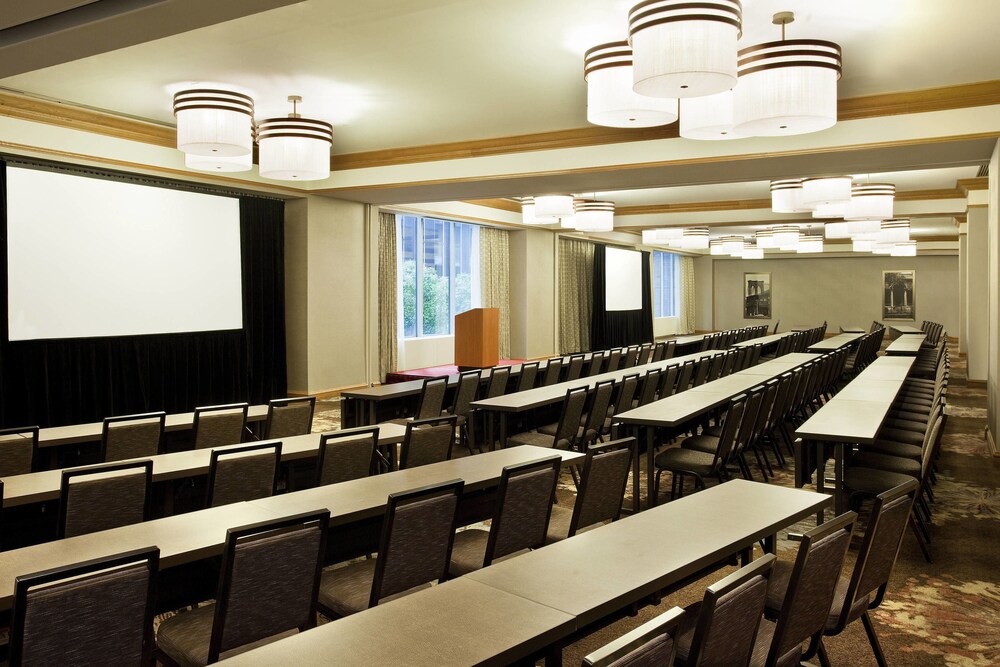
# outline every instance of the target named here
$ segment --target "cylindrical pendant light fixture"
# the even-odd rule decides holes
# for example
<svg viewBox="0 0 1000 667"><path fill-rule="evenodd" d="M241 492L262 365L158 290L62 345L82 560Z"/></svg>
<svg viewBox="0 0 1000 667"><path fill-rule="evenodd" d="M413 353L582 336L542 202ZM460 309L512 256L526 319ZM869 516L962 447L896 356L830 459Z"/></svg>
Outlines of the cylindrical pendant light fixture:
<svg viewBox="0 0 1000 667"><path fill-rule="evenodd" d="M875 242L872 245L871 253L878 255L891 255L892 252L896 244L889 243L885 243Z"/></svg>
<svg viewBox="0 0 1000 667"><path fill-rule="evenodd" d="M640 95L633 91L633 54L627 40L597 45L584 54L584 73L588 91L587 118L590 123L602 126L630 128L663 126L674 122L678 119L678 99L656 98Z"/></svg>
<svg viewBox="0 0 1000 667"><path fill-rule="evenodd" d="M890 253L891 256L898 257L914 257L917 253L917 241L908 241L906 242L896 243Z"/></svg>
<svg viewBox="0 0 1000 667"><path fill-rule="evenodd" d="M536 195L534 198L535 207L534 216L539 222L554 223L566 218L572 218L574 210L573 205L574 199L572 195Z"/></svg>
<svg viewBox="0 0 1000 667"><path fill-rule="evenodd" d="M800 254L823 253L823 237L818 235L805 235L800 237L800 238L795 250Z"/></svg>
<svg viewBox="0 0 1000 667"><path fill-rule="evenodd" d="M324 121L300 117L297 111L297 103L301 102L300 96L289 96L288 100L293 104L293 111L288 118L274 118L261 121L258 126L257 137L259 148L260 177L277 180L294 180L298 181L321 180L330 177L330 150L333 140L333 126Z"/></svg>
<svg viewBox="0 0 1000 667"><path fill-rule="evenodd" d="M679 227L671 227L673 228L648 229L642 231L643 244L666 244L674 240L680 239L683 235L683 228Z"/></svg>
<svg viewBox="0 0 1000 667"><path fill-rule="evenodd" d="M781 249L794 249L799 242L800 236L799 227L788 225L776 226L773 230L773 239L776 246Z"/></svg>
<svg viewBox="0 0 1000 667"><path fill-rule="evenodd" d="M845 204L850 201L852 189L852 176L835 176L833 177L817 177L803 179L802 189L803 187L802 204L811 208L825 204Z"/></svg>
<svg viewBox="0 0 1000 667"><path fill-rule="evenodd" d="M681 247L685 249L709 249L710 233L708 227L696 227L694 228L685 228L681 240L680 238Z"/></svg>
<svg viewBox="0 0 1000 667"><path fill-rule="evenodd" d="M721 238L723 251L726 254L732 255L741 253L745 245L745 239L741 236L730 235Z"/></svg>
<svg viewBox="0 0 1000 667"><path fill-rule="evenodd" d="M824 236L828 239L850 239L849 226L847 222L827 222L824 226Z"/></svg>
<svg viewBox="0 0 1000 667"><path fill-rule="evenodd" d="M804 39L784 40L784 26L794 20L792 12L782 12L774 15L773 23L782 26L782 40L754 45L740 50L738 56L739 84L736 88L735 107L735 130L747 136L779 136L801 134L823 130L837 123L837 83L841 75L842 59L840 46L828 41Z"/></svg>
<svg viewBox="0 0 1000 667"><path fill-rule="evenodd" d="M633 50L634 90L641 95L666 98L698 97L722 92L735 86L737 73L736 52L742 24L742 7L739 0L701 0L697 3L686 0L646 0L635 5L629 12L629 41Z"/></svg>
<svg viewBox="0 0 1000 667"><path fill-rule="evenodd" d="M850 201L847 205L843 217L848 220L885 220L893 217L893 210L895 190L895 185L884 183L854 184Z"/></svg>
<svg viewBox="0 0 1000 667"><path fill-rule="evenodd" d="M214 155L210 156L188 154L185 154L185 166L189 168L201 171L214 172L228 172L232 173L250 171L253 167L253 156L251 152L245 155L232 157L226 157Z"/></svg>
<svg viewBox="0 0 1000 667"><path fill-rule="evenodd" d="M847 208L848 202L842 202L838 203L825 203L816 205L812 212L812 218L842 218Z"/></svg>
<svg viewBox="0 0 1000 667"><path fill-rule="evenodd" d="M879 243L903 243L909 241L910 223L909 219L892 219L880 221L880 230L877 235L877 239Z"/></svg>
<svg viewBox="0 0 1000 667"><path fill-rule="evenodd" d="M881 229L881 220L855 220L853 221L847 221L849 235L853 238L862 235L876 235Z"/></svg>
<svg viewBox="0 0 1000 667"><path fill-rule="evenodd" d="M709 243L709 247L710 255L717 256L726 254L723 247L723 243L721 239L712 239Z"/></svg>
<svg viewBox="0 0 1000 667"><path fill-rule="evenodd" d="M576 200L574 204L574 224L577 231L592 232L602 232L613 231L614 227L613 223L615 204L610 201Z"/></svg>
<svg viewBox="0 0 1000 667"><path fill-rule="evenodd" d="M776 248L777 244L774 239L774 232L770 229L766 229L755 232L755 238L756 246L761 249L772 248Z"/></svg>
<svg viewBox="0 0 1000 667"><path fill-rule="evenodd" d="M873 248L874 242L870 240L853 239L852 244L852 250L855 252L871 252Z"/></svg>
<svg viewBox="0 0 1000 667"><path fill-rule="evenodd" d="M219 89L197 88L177 92L173 99L173 108L177 123L177 148L187 154L224 157L234 157L251 154L253 145L253 125L254 101L249 95L233 91Z"/></svg>
<svg viewBox="0 0 1000 667"><path fill-rule="evenodd" d="M727 90L720 93L699 97L680 99L680 127L679 132L681 137L696 140L726 140L743 138L733 130L733 90Z"/></svg>
<svg viewBox="0 0 1000 667"><path fill-rule="evenodd" d="M803 204L803 179L781 179L770 181L770 187L772 202L772 211L776 213L797 213L811 210Z"/></svg>
<svg viewBox="0 0 1000 667"><path fill-rule="evenodd" d="M521 198L522 224L529 225L545 224L545 222L538 220L535 215L535 205L534 198L529 196Z"/></svg>
<svg viewBox="0 0 1000 667"><path fill-rule="evenodd" d="M763 249L747 244L743 251L742 256L743 259L763 259L764 255Z"/></svg>

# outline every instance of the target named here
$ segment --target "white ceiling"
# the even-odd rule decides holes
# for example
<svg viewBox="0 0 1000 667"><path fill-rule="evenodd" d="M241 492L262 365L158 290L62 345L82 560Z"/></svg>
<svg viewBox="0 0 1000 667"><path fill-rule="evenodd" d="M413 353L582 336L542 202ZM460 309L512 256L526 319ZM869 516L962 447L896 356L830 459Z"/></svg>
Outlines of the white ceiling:
<svg viewBox="0 0 1000 667"><path fill-rule="evenodd" d="M302 114L329 120L337 126L334 152L343 153L585 127L585 84L582 77L581 52L598 41L625 35L625 15L633 0L310 0L300 3L1 80L0 86L171 124L170 94L177 86L192 82L221 82L244 87L256 95L258 117L287 114L286 96L303 95ZM836 0L745 0L743 46L779 37L769 18L775 11L794 10L797 17L787 36L829 39L842 44L845 72L839 89L842 97L1000 79L1000 41L993 34L1000 23L1000 3L995 0Z"/></svg>

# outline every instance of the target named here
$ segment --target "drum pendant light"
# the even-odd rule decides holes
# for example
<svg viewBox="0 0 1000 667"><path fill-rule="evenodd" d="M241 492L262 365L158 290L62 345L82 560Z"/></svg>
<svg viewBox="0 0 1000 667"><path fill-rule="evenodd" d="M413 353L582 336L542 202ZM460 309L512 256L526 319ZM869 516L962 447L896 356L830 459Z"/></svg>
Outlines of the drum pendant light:
<svg viewBox="0 0 1000 667"><path fill-rule="evenodd" d="M661 126L675 122L678 117L678 104L676 99L647 97L633 92L633 54L627 40L598 45L587 51L584 57L584 70L588 93L587 118L590 123L602 126L628 128L637 128Z"/></svg>
<svg viewBox="0 0 1000 667"><path fill-rule="evenodd" d="M743 138L733 130L733 90L727 90L717 94L680 100L680 137L698 140L727 140Z"/></svg>
<svg viewBox="0 0 1000 667"><path fill-rule="evenodd" d="M613 201L577 200L574 203L574 222L576 230L587 232L604 232L613 231L614 227L613 221L615 206Z"/></svg>
<svg viewBox="0 0 1000 667"><path fill-rule="evenodd" d="M289 96L288 101L293 104L293 112L286 118L274 118L261 121L258 126L260 177L277 180L320 180L330 177L330 150L333 140L333 126L326 122L301 117L297 112L297 104L303 100L298 96Z"/></svg>
<svg viewBox="0 0 1000 667"><path fill-rule="evenodd" d="M173 97L173 109L177 124L177 148L187 154L222 157L237 157L251 154L253 146L253 125L254 101L250 96L230 90L198 88L178 91Z"/></svg>

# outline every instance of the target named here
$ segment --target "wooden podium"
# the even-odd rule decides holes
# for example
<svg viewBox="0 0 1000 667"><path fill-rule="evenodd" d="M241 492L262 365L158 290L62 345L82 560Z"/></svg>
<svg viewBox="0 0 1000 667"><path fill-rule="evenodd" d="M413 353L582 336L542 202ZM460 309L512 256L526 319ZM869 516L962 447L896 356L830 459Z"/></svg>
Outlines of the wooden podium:
<svg viewBox="0 0 1000 667"><path fill-rule="evenodd" d="M499 361L499 308L475 308L455 316L455 364L460 369L485 368L497 365Z"/></svg>

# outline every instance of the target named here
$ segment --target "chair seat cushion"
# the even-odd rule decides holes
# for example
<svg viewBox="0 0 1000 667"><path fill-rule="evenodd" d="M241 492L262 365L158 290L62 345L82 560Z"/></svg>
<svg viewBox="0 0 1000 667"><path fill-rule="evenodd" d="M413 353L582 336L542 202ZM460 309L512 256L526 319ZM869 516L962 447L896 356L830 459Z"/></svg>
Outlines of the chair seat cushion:
<svg viewBox="0 0 1000 667"><path fill-rule="evenodd" d="M508 446L525 445L532 445L541 447L552 448L555 446L555 441L554 436L536 432L529 432L514 434L508 438Z"/></svg>
<svg viewBox="0 0 1000 667"><path fill-rule="evenodd" d="M346 566L324 571L321 578L318 602L321 606L331 611L339 617L345 617L368 608L372 589L376 559L368 559L354 562Z"/></svg>
<svg viewBox="0 0 1000 667"><path fill-rule="evenodd" d="M862 452L852 457L850 465L854 467L872 468L880 470L908 475L912 477L919 477L921 470L921 465L919 461L875 452Z"/></svg>
<svg viewBox="0 0 1000 667"><path fill-rule="evenodd" d="M887 418L883 423L883 429L893 429L918 433L923 434L926 430L929 417L922 421L893 418Z"/></svg>
<svg viewBox="0 0 1000 667"><path fill-rule="evenodd" d="M911 476L878 469L861 467L848 467L844 476L844 485L849 491L867 495L877 495L902 484L911 482L913 478Z"/></svg>
<svg viewBox="0 0 1000 667"><path fill-rule="evenodd" d="M925 431L918 432L894 428L882 428L878 434L879 439L883 439L889 441L900 442L918 446L922 446L925 436Z"/></svg>
<svg viewBox="0 0 1000 667"><path fill-rule="evenodd" d="M772 568L768 582L767 600L765 606L766 614L775 619L780 613L794 566L793 562L782 560L776 560ZM850 584L850 578L843 576L838 580L826 625L826 629L832 631L837 627ZM868 595L856 601L848 617L848 622L855 620L867 606L869 601Z"/></svg>
<svg viewBox="0 0 1000 667"><path fill-rule="evenodd" d="M862 452L871 452L920 461L922 457L922 446L918 446L909 444L879 439L870 445L864 446Z"/></svg>
<svg viewBox="0 0 1000 667"><path fill-rule="evenodd" d="M207 665L209 649L215 613L215 603L209 603L192 610L179 613L162 621L159 626L156 638L157 647L181 667L199 667ZM286 632L238 647L222 653L221 658L229 658L280 639L297 633L297 629Z"/></svg>
<svg viewBox="0 0 1000 667"><path fill-rule="evenodd" d="M887 415L887 419L906 421L925 424L929 421L930 414L930 410L923 412L917 412L901 410L891 410Z"/></svg>
<svg viewBox="0 0 1000 667"><path fill-rule="evenodd" d="M554 422L553 424L549 424L538 427L537 432L554 437L557 433L559 424ZM578 440L583 438L585 434L585 430L583 426L578 427L576 437Z"/></svg>
<svg viewBox="0 0 1000 667"><path fill-rule="evenodd" d="M682 448L705 453L713 454L717 451L719 444L719 437L710 435L701 434L701 435L692 436L684 439L681 444Z"/></svg>
<svg viewBox="0 0 1000 667"><path fill-rule="evenodd" d="M675 470L691 472L700 475L708 475L714 472L712 466L715 458L714 454L677 447L672 447L662 452L654 458L654 463L657 468L673 471Z"/></svg>

